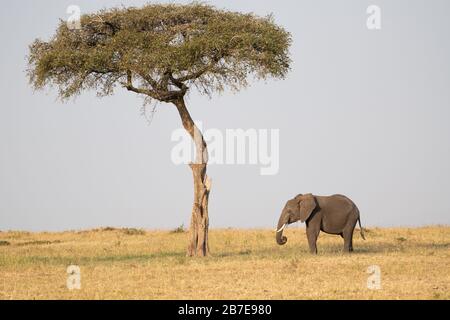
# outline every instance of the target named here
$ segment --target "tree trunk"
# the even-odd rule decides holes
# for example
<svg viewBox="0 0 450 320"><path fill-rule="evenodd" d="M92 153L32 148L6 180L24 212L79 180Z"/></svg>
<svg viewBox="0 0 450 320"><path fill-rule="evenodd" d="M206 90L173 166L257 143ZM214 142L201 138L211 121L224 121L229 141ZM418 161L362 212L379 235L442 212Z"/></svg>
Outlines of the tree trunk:
<svg viewBox="0 0 450 320"><path fill-rule="evenodd" d="M184 127L194 141L196 150L196 156L195 163L189 164L193 174L194 184L194 201L192 210L191 221L189 232L189 243L187 251L187 256L207 256L209 252L208 237L209 220L208 213L208 202L211 185L211 181L206 174L208 156L207 147L202 134L193 121L185 105L184 99L179 99L174 102L180 115Z"/></svg>

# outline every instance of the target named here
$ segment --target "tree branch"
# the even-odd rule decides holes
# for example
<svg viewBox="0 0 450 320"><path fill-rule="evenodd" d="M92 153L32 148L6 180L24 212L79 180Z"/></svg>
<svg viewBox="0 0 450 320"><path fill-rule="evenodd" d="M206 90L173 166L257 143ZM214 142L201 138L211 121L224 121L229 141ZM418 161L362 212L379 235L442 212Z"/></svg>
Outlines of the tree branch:
<svg viewBox="0 0 450 320"><path fill-rule="evenodd" d="M195 79L199 77L208 71L213 67L211 66L213 65L209 64L208 65L204 67L198 71L194 73L175 79L173 79L179 82L183 82Z"/></svg>
<svg viewBox="0 0 450 320"><path fill-rule="evenodd" d="M132 74L131 70L127 70L127 82L120 83L128 90L139 94L143 94L160 101L165 102L172 102L181 98L185 95L188 87L184 86L185 88L178 91L165 91L159 92L155 90L151 90L142 88L138 88L133 85L132 80Z"/></svg>
<svg viewBox="0 0 450 320"><path fill-rule="evenodd" d="M143 94L151 97L157 99L159 99L158 95L156 93L149 90L134 87L132 83L132 72L129 70L127 70L127 82L125 83L122 82L122 85L129 91L131 91L139 94Z"/></svg>
<svg viewBox="0 0 450 320"><path fill-rule="evenodd" d="M159 89L159 85L158 85L157 81L156 81L151 77L144 74L138 73L140 77L141 77L151 85L154 90L155 90Z"/></svg>
<svg viewBox="0 0 450 320"><path fill-rule="evenodd" d="M174 78L171 72L169 72L168 75L170 80L174 85L180 89L184 97L184 95L187 91L189 89L183 82L178 79Z"/></svg>

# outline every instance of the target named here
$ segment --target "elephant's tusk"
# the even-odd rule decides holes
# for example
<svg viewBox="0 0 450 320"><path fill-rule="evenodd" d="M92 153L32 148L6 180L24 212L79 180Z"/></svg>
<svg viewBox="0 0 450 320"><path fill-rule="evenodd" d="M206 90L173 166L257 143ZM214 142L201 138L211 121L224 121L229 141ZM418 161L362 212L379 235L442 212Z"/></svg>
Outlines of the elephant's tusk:
<svg viewBox="0 0 450 320"><path fill-rule="evenodd" d="M276 230L277 234L278 233L282 231L283 231L286 225L285 223L279 230Z"/></svg>

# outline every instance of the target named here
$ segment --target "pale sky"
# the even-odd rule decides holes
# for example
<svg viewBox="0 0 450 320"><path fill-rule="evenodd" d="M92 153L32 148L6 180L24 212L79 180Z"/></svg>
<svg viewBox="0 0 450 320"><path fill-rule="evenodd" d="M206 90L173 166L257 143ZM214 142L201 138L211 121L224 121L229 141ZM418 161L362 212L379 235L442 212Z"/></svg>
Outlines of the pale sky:
<svg viewBox="0 0 450 320"><path fill-rule="evenodd" d="M210 223L212 228L273 228L285 201L299 193L326 195L337 193L348 195L360 208L363 226L414 226L450 223L450 2L445 0L419 1L335 1L331 0L309 1L235 1L209 1L220 8L263 15L273 13L276 22L293 34L292 69L286 80L258 82L237 94L228 91L211 99L192 93L187 102L193 118L208 128L225 129L279 129L280 149L279 174L271 176L260 176L260 167L253 165L211 165L209 171L213 184L210 200ZM150 126L140 113L142 99L119 88L114 96L98 99L93 92L85 92L75 100L64 104L57 100L57 91L32 92L25 75L27 47L36 37L48 39L54 31L60 18L67 19L66 8L72 4L80 6L82 13L90 13L105 7L140 5L145 1L4 1L0 15L2 49L0 53L0 230L50 231L108 226L154 229L170 229L189 222L192 200L192 180L190 168L171 162L172 132L180 127L180 120L174 106L160 104ZM366 8L374 3L381 8L381 30L368 30Z"/></svg>

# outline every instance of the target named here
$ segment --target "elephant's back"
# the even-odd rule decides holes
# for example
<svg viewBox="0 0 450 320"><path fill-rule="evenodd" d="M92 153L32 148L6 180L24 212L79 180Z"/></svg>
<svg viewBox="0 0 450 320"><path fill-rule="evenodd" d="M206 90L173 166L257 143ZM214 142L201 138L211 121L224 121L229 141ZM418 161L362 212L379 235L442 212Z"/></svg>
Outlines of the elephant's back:
<svg viewBox="0 0 450 320"><path fill-rule="evenodd" d="M340 198L349 202L354 205L355 205L353 201L348 197L344 195L340 194L335 194L329 197L333 197Z"/></svg>
<svg viewBox="0 0 450 320"><path fill-rule="evenodd" d="M340 194L333 194L335 195L319 197L323 201L318 201L320 206L320 202L322 202L324 207L328 207L328 206L340 208L341 210L345 212L349 212L357 208L356 204L349 198L347 196Z"/></svg>

